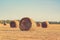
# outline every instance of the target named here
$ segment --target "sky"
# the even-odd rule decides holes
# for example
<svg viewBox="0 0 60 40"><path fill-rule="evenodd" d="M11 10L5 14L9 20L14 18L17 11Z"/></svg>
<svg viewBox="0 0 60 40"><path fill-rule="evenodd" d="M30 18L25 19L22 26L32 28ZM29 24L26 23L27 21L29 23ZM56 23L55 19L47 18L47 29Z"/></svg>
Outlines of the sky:
<svg viewBox="0 0 60 40"><path fill-rule="evenodd" d="M28 17L34 19L32 20L41 21L60 21L60 0L0 0L0 20L9 20L7 19L12 20L19 19L19 20L24 17Z"/></svg>

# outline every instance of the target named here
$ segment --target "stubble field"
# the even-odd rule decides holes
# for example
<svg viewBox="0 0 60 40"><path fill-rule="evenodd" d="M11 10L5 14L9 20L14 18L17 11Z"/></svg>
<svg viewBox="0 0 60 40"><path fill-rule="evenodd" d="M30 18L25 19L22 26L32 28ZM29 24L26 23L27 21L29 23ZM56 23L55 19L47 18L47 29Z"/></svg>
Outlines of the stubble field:
<svg viewBox="0 0 60 40"><path fill-rule="evenodd" d="M60 24L51 24L46 28L36 27L39 29L35 30L25 31L21 31L18 26L18 28L11 28L7 25L5 26L1 25L0 28L0 40L60 40ZM35 27L35 29L36 29L36 28Z"/></svg>

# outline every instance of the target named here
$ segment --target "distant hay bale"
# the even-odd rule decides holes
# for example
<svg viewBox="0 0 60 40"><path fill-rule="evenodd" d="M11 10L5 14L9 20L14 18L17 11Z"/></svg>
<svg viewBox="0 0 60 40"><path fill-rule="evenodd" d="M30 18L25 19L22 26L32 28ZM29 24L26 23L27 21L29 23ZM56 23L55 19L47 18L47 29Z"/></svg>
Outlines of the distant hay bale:
<svg viewBox="0 0 60 40"><path fill-rule="evenodd" d="M10 22L10 27L15 28L16 27L16 23L13 21Z"/></svg>
<svg viewBox="0 0 60 40"><path fill-rule="evenodd" d="M36 25L36 23L31 19L27 17L25 17L21 19L19 23L19 26L20 30L24 31L33 30L35 29Z"/></svg>
<svg viewBox="0 0 60 40"><path fill-rule="evenodd" d="M10 22L10 26L11 28L15 28L19 26L19 25L18 21L14 20Z"/></svg>
<svg viewBox="0 0 60 40"><path fill-rule="evenodd" d="M41 26L42 24L42 28L47 28L48 24L47 22L42 22Z"/></svg>
<svg viewBox="0 0 60 40"><path fill-rule="evenodd" d="M6 22L4 20L4 25L6 25Z"/></svg>
<svg viewBox="0 0 60 40"><path fill-rule="evenodd" d="M40 22L36 22L37 27L40 27Z"/></svg>

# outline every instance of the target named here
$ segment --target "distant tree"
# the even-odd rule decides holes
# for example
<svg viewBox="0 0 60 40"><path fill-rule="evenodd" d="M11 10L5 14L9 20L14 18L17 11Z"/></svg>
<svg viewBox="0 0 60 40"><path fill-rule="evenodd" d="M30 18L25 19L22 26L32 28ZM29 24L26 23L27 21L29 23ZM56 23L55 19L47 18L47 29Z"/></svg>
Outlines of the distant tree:
<svg viewBox="0 0 60 40"><path fill-rule="evenodd" d="M12 20L5 20L7 21L5 22L9 24L11 21Z"/></svg>
<svg viewBox="0 0 60 40"><path fill-rule="evenodd" d="M0 23L3 24L4 22L4 20L0 20Z"/></svg>
<svg viewBox="0 0 60 40"><path fill-rule="evenodd" d="M55 22L57 21L52 22L54 21L49 21L49 24L60 24L60 22Z"/></svg>

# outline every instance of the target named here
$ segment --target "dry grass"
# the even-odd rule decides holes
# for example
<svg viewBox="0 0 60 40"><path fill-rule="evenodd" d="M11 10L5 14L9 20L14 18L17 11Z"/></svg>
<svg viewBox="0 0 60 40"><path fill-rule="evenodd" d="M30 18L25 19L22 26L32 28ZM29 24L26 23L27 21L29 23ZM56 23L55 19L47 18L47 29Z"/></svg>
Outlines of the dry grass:
<svg viewBox="0 0 60 40"><path fill-rule="evenodd" d="M9 24L5 26L2 24L0 24L0 40L60 40L60 24L48 24L50 25L46 28L37 27L35 28L32 26L34 29L38 29L36 30L24 31L20 31L19 27L17 28L11 28L10 29Z"/></svg>

